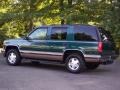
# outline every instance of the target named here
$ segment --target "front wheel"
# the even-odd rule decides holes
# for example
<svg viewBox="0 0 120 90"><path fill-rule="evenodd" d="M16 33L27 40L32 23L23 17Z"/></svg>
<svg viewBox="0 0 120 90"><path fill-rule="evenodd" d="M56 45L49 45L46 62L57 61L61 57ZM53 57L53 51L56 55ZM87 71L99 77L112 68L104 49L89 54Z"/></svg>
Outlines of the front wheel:
<svg viewBox="0 0 120 90"><path fill-rule="evenodd" d="M85 70L85 63L82 57L78 54L73 54L69 55L66 59L66 66L67 70L68 70L72 73L80 73L80 72Z"/></svg>
<svg viewBox="0 0 120 90"><path fill-rule="evenodd" d="M6 60L9 65L15 66L20 64L21 62L21 58L19 53L16 49L12 49L8 51L6 55Z"/></svg>

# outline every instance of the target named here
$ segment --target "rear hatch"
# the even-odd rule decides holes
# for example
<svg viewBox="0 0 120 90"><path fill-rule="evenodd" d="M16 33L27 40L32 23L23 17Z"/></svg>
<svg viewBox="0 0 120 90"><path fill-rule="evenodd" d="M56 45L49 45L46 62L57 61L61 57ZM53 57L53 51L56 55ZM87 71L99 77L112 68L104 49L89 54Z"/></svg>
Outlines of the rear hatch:
<svg viewBox="0 0 120 90"><path fill-rule="evenodd" d="M110 33L110 32L103 29L104 28L99 28L100 35L102 46L102 50L101 54L104 56L115 56L115 48L116 46L111 34Z"/></svg>

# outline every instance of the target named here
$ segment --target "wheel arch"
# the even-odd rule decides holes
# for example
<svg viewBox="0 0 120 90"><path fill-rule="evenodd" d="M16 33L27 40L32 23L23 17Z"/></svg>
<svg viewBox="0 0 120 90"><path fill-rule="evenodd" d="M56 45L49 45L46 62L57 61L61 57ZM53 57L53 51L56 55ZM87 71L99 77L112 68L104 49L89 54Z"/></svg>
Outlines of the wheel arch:
<svg viewBox="0 0 120 90"><path fill-rule="evenodd" d="M67 57L68 56L71 54L77 53L78 54L81 56L82 56L82 57L85 62L84 53L82 51L78 50L66 50L65 52L64 50L63 59L64 64Z"/></svg>
<svg viewBox="0 0 120 90"><path fill-rule="evenodd" d="M16 49L19 53L19 49L18 46L10 45L11 46L6 46L5 51L4 57L5 56L6 57L7 52L11 49Z"/></svg>

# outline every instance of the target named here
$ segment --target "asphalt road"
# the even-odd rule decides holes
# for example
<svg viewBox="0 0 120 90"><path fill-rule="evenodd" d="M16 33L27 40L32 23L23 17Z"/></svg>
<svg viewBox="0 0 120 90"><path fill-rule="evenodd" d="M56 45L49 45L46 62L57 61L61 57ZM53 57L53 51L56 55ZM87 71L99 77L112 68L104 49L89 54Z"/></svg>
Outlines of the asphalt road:
<svg viewBox="0 0 120 90"><path fill-rule="evenodd" d="M38 65L32 64L28 62L22 62L24 63L20 66L11 66L7 65L3 57L0 54L0 90L120 90L120 60L116 60L114 64L105 66L101 65L98 69L92 71L88 71L88 70L82 73L78 74L72 74L66 71L63 66L57 65L40 64Z"/></svg>

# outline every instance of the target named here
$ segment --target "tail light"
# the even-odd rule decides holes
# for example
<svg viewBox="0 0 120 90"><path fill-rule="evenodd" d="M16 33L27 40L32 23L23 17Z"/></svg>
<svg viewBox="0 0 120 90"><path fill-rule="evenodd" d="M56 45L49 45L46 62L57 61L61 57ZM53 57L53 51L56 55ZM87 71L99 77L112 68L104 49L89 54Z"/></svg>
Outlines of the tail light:
<svg viewBox="0 0 120 90"><path fill-rule="evenodd" d="M98 44L98 52L100 52L100 54L103 50L103 44L104 43L100 42Z"/></svg>

